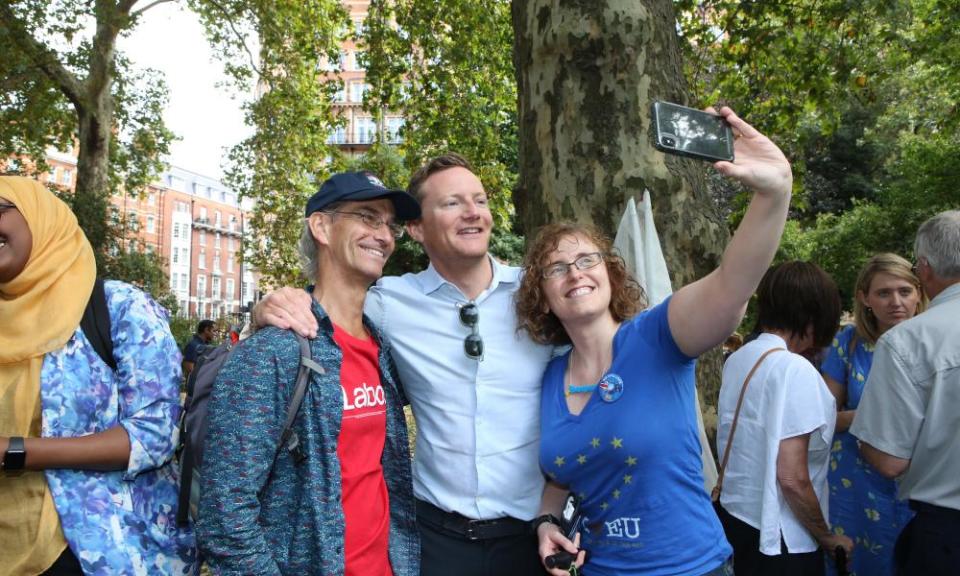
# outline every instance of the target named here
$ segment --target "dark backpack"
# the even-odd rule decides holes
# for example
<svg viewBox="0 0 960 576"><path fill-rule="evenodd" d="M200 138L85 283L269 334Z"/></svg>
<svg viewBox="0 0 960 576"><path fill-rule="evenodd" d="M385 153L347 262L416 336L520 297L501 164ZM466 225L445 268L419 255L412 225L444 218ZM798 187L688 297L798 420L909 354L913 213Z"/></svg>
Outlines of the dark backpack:
<svg viewBox="0 0 960 576"><path fill-rule="evenodd" d="M194 367L187 380L187 396L180 429L180 483L177 517L178 524L187 524L189 518L196 519L200 495L205 440L207 432L207 409L214 384L221 369L236 347L229 340L223 344L205 351L198 357ZM310 370L324 375L325 369L312 359L308 340L296 334L300 349L300 363L294 390L289 402L277 452L284 446L297 464L307 457L302 450L298 436L292 427L310 382Z"/></svg>
<svg viewBox="0 0 960 576"><path fill-rule="evenodd" d="M101 278L97 278L83 314L80 324L82 330L89 341L103 361L113 370L117 371L117 364L113 356L113 344L111 334L111 322L104 287L104 282Z"/></svg>

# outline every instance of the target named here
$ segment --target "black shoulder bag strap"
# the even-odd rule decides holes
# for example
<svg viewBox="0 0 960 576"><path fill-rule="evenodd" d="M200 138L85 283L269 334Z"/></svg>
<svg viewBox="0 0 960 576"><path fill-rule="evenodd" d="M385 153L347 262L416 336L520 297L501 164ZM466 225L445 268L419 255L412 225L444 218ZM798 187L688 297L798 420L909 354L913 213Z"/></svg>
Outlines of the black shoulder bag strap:
<svg viewBox="0 0 960 576"><path fill-rule="evenodd" d="M301 406L310 380L310 372L313 371L319 374L325 374L325 369L312 359L310 344L306 338L296 334L300 349L300 364L293 394L288 405L287 412L280 439L279 447L285 447L292 457L294 462L298 464L304 460L306 456L301 447L299 437L292 427Z"/></svg>
<svg viewBox="0 0 960 576"><path fill-rule="evenodd" d="M95 281L92 292L85 309L80 324L81 328L89 341L103 361L113 370L117 371L117 364L113 354L113 344L111 334L111 321L105 293L103 280L98 277Z"/></svg>

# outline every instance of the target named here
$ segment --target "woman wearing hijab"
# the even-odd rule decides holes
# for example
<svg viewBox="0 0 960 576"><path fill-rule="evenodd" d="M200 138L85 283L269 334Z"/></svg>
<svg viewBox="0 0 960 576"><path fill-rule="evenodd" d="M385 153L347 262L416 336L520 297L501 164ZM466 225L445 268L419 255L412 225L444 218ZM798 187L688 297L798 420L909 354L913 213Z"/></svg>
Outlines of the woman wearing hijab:
<svg viewBox="0 0 960 576"><path fill-rule="evenodd" d="M21 177L0 177L0 453L3 473L0 477L0 570L10 574L192 574L197 566L192 530L175 524L177 483L173 459L179 415L180 356L165 319L167 313L142 291L121 282L104 282L117 370L104 363L79 326L96 278L94 253L68 206L37 182Z"/></svg>

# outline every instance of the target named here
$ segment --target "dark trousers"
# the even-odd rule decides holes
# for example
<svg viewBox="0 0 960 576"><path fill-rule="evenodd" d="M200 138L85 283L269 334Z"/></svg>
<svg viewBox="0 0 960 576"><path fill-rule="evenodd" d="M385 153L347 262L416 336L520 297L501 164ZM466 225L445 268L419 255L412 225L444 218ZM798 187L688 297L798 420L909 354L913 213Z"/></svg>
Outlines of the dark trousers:
<svg viewBox="0 0 960 576"><path fill-rule="evenodd" d="M434 516L417 513L421 539L421 576L543 576L545 572L539 559L537 538L531 532L509 536L471 540L464 535L443 527ZM418 501L418 507L422 507L422 503Z"/></svg>
<svg viewBox="0 0 960 576"><path fill-rule="evenodd" d="M820 550L807 553L789 553L785 544L781 538L781 553L776 556L769 556L759 552L760 538L760 531L730 514L721 506L716 506L717 512L723 526L727 538L734 550L733 561L734 575L739 576L823 576L825 572L824 558Z"/></svg>
<svg viewBox="0 0 960 576"><path fill-rule="evenodd" d="M68 546L54 564L40 576L83 576L83 572L80 563Z"/></svg>
<svg viewBox="0 0 960 576"><path fill-rule="evenodd" d="M894 561L897 576L951 576L960 573L960 511L911 500L910 507L918 513L905 527L898 538L894 552Z"/></svg>

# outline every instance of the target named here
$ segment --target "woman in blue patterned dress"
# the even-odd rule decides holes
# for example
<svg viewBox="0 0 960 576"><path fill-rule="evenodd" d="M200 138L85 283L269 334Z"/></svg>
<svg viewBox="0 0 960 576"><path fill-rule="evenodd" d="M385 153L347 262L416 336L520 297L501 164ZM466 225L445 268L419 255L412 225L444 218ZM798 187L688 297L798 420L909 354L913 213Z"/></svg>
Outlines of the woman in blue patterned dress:
<svg viewBox="0 0 960 576"><path fill-rule="evenodd" d="M912 514L906 502L896 500L897 485L895 481L884 478L860 457L855 438L847 431L854 417L870 371L875 343L884 332L925 309L927 301L908 261L894 254L880 253L871 258L861 270L857 280L854 307L855 323L842 328L833 342L821 367L825 380L836 398L838 413L828 479L830 495L829 506L830 524L835 532L846 535L854 540L856 548L852 558L852 574L863 576L884 576L893 574L892 561L894 542Z"/></svg>
<svg viewBox="0 0 960 576"><path fill-rule="evenodd" d="M166 321L166 312L147 295L130 285L107 280L104 285L116 371L103 362L79 325L95 283L96 269L93 251L69 208L38 182L21 177L0 177L0 451L3 473L0 477L0 573L32 576L38 574L166 575L195 573L197 562L192 529L176 525L177 479L172 460L177 436L179 405L180 356Z"/></svg>

